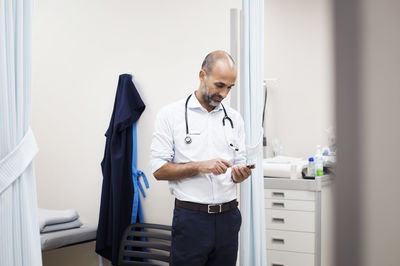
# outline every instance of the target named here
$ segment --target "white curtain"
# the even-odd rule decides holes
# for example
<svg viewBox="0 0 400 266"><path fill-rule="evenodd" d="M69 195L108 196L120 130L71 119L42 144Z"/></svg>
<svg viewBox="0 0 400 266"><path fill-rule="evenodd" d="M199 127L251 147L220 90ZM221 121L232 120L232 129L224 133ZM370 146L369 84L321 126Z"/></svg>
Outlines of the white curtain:
<svg viewBox="0 0 400 266"><path fill-rule="evenodd" d="M42 265L39 229L37 217L37 206L36 187L33 164L32 160L38 151L35 139L29 125L31 109L31 50L32 0L0 0L0 266L31 266Z"/></svg>
<svg viewBox="0 0 400 266"><path fill-rule="evenodd" d="M240 241L240 265L262 266L266 266L265 216L264 205L264 186L262 160L262 123L263 101L264 51L264 0L242 0L243 5L242 9L243 15L243 36L241 48L241 110L245 122L247 155L249 160L256 163L256 168L252 171L252 175L249 179L242 183L240 193L240 200L242 216L242 223Z"/></svg>

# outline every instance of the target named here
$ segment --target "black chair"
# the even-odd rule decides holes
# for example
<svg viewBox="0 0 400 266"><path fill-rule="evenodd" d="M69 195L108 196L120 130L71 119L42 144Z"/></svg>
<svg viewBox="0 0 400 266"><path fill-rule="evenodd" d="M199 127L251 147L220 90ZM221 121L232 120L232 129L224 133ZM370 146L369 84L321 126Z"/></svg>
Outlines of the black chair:
<svg viewBox="0 0 400 266"><path fill-rule="evenodd" d="M161 261L169 264L170 260L171 238L171 226L155 224L138 223L129 225L125 230L121 242L119 252L119 259L118 266L159 266L163 264L154 264L153 261ZM151 259L151 262L147 261Z"/></svg>

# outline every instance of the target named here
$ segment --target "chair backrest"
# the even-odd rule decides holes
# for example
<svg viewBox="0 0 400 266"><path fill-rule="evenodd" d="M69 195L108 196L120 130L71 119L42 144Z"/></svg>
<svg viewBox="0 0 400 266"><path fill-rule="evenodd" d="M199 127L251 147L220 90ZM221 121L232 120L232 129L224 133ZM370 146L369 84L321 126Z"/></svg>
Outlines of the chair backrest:
<svg viewBox="0 0 400 266"><path fill-rule="evenodd" d="M152 261L161 261L166 263L170 263L171 235L171 226L155 224L137 223L128 226L125 230L120 244L118 266L158 266L161 264L156 264ZM151 259L151 262L147 261Z"/></svg>

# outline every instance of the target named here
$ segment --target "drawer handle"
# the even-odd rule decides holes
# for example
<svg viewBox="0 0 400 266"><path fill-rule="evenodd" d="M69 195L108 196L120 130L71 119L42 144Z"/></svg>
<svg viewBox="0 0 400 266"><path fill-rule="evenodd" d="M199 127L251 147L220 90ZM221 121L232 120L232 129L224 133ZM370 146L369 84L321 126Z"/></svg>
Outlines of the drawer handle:
<svg viewBox="0 0 400 266"><path fill-rule="evenodd" d="M272 196L275 197L279 197L283 198L285 196L284 192L272 192Z"/></svg>
<svg viewBox="0 0 400 266"><path fill-rule="evenodd" d="M271 265L272 266L284 266L284 264L280 263L273 262Z"/></svg>
<svg viewBox="0 0 400 266"><path fill-rule="evenodd" d="M278 244L284 244L285 240L284 242L284 239L280 238L277 238L273 237L272 240L273 243Z"/></svg>
<svg viewBox="0 0 400 266"><path fill-rule="evenodd" d="M285 223L285 219L284 218L272 217L272 222L279 223Z"/></svg>
<svg viewBox="0 0 400 266"><path fill-rule="evenodd" d="M285 206L283 202L274 202L272 203L273 207L275 207L284 208Z"/></svg>

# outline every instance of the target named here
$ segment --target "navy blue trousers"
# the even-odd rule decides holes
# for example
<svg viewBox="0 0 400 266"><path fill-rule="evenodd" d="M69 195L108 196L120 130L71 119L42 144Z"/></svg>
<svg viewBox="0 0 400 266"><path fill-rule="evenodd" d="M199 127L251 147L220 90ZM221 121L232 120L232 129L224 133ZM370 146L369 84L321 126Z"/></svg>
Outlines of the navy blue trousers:
<svg viewBox="0 0 400 266"><path fill-rule="evenodd" d="M210 214L198 211L188 210L175 206L172 225L171 262L171 266L236 266L238 246L238 234L241 224L241 215L239 209L237 208L218 214Z"/></svg>

